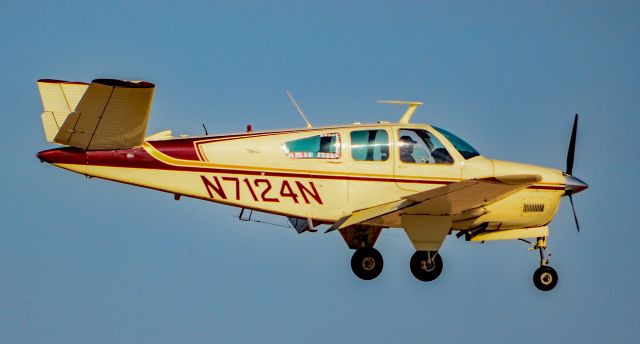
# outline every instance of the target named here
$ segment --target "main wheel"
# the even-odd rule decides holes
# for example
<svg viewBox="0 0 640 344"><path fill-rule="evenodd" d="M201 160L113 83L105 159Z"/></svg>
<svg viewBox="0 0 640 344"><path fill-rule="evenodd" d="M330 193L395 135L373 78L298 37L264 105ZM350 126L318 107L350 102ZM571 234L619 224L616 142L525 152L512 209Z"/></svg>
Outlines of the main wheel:
<svg viewBox="0 0 640 344"><path fill-rule="evenodd" d="M377 277L381 272L383 268L383 258L379 251L371 247L365 247L356 250L351 259L351 266L353 271L356 276L364 280L371 280Z"/></svg>
<svg viewBox="0 0 640 344"><path fill-rule="evenodd" d="M439 253L432 251L416 251L411 258L410 263L411 272L419 281L433 281L441 274L443 267L443 262Z"/></svg>
<svg viewBox="0 0 640 344"><path fill-rule="evenodd" d="M541 266L534 272L533 276L533 280L534 284L539 290L544 291L548 291L553 289L556 285L558 281L558 276L556 272L552 267L548 266Z"/></svg>

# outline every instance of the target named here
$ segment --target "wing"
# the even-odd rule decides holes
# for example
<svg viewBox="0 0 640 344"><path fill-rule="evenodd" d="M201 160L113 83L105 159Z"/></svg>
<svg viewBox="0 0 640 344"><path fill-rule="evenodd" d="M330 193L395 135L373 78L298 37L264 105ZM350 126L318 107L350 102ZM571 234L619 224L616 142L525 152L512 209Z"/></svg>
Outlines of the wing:
<svg viewBox="0 0 640 344"><path fill-rule="evenodd" d="M99 150L120 149L134 147L143 143L145 134L155 86L147 82L134 82L106 79L96 79L90 84L79 101L73 112L68 115L54 139L55 142L87 150Z"/></svg>
<svg viewBox="0 0 640 344"><path fill-rule="evenodd" d="M406 196L396 201L357 211L335 223L327 232L364 222L375 222L392 216L411 215L426 215L433 216L454 215L495 202L535 183L541 181L541 175L511 175L493 178L473 179L465 180L422 192Z"/></svg>

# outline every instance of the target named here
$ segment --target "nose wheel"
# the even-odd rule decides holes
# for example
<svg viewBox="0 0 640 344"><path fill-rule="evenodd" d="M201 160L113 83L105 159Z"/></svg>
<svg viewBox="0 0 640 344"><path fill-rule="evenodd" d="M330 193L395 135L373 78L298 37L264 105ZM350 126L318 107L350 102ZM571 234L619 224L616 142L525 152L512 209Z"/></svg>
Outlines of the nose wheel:
<svg viewBox="0 0 640 344"><path fill-rule="evenodd" d="M535 244L522 239L519 239L532 245L531 250L538 250L540 255L540 267L536 269L533 275L533 282L536 287L537 288L542 291L550 291L555 287L558 281L558 274L553 268L548 265L549 261L548 257L552 255L546 249L546 237L539 237Z"/></svg>
<svg viewBox="0 0 640 344"><path fill-rule="evenodd" d="M558 280L558 276L556 272L552 267L548 266L541 266L534 272L533 277L533 283L539 290L544 291L548 291L554 288Z"/></svg>
<svg viewBox="0 0 640 344"><path fill-rule="evenodd" d="M355 275L361 279L366 280L371 280L379 276L383 268L383 259L381 253L373 247L362 247L364 248L357 249L353 255L351 261L351 266Z"/></svg>

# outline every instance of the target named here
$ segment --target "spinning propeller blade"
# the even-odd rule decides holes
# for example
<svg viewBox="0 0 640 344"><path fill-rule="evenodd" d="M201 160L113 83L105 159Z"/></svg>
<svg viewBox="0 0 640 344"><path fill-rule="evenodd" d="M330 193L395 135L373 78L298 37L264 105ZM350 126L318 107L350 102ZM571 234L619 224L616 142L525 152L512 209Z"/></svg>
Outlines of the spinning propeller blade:
<svg viewBox="0 0 640 344"><path fill-rule="evenodd" d="M576 114L575 117L572 132L568 151L567 156L567 166L565 174L572 175L573 166L574 160L575 146L577 131L578 118L578 114Z"/></svg>
<svg viewBox="0 0 640 344"><path fill-rule="evenodd" d="M575 114L574 122L568 150L567 155L567 165L565 173L567 182L566 183L565 195L569 197L576 226L578 232L580 232L580 228L579 223L575 209L572 196L573 194L581 191L587 188L588 185L572 175L574 162L575 150L577 131L578 119L579 115Z"/></svg>
<svg viewBox="0 0 640 344"><path fill-rule="evenodd" d="M579 223L575 209L573 201L572 196L570 193L568 196L570 201L573 213L573 214L577 229L577 232L580 232L580 228Z"/></svg>

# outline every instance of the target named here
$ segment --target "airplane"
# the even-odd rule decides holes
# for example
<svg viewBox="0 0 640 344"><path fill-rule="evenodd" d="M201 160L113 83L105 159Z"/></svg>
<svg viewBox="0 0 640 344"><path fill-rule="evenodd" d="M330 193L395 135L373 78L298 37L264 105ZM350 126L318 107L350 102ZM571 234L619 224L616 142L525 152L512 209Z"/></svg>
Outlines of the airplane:
<svg viewBox="0 0 640 344"><path fill-rule="evenodd" d="M576 113L570 140L565 171L539 166L487 158L462 139L447 130L426 124L411 123L411 118L421 102L389 101L385 102L408 107L398 122L355 123L346 125L313 127L290 94L291 99L307 124L305 128L254 132L249 125L246 132L231 134L174 137L168 130L145 137L155 86L151 82L108 79L97 79L89 83L42 79L37 82L44 109L41 119L47 141L65 146L40 152L36 155L41 161L84 175L170 193L178 200L184 196L236 207L246 210L286 216L298 233L316 232L321 225L329 226L326 233L339 232L349 249L355 250L351 260L352 272L362 280L371 280L379 276L383 268L383 256L374 246L383 229L402 228L416 250L409 261L410 271L419 281L434 281L443 271L443 261L439 251L446 237L453 234L470 242L483 242L497 240L522 240L540 253L540 265L533 274L534 286L548 292L556 286L559 276L549 264L547 246L550 223L557 214L562 196L568 196L578 231L579 227L572 196L588 188L587 184L573 175L573 170L578 118Z"/></svg>

